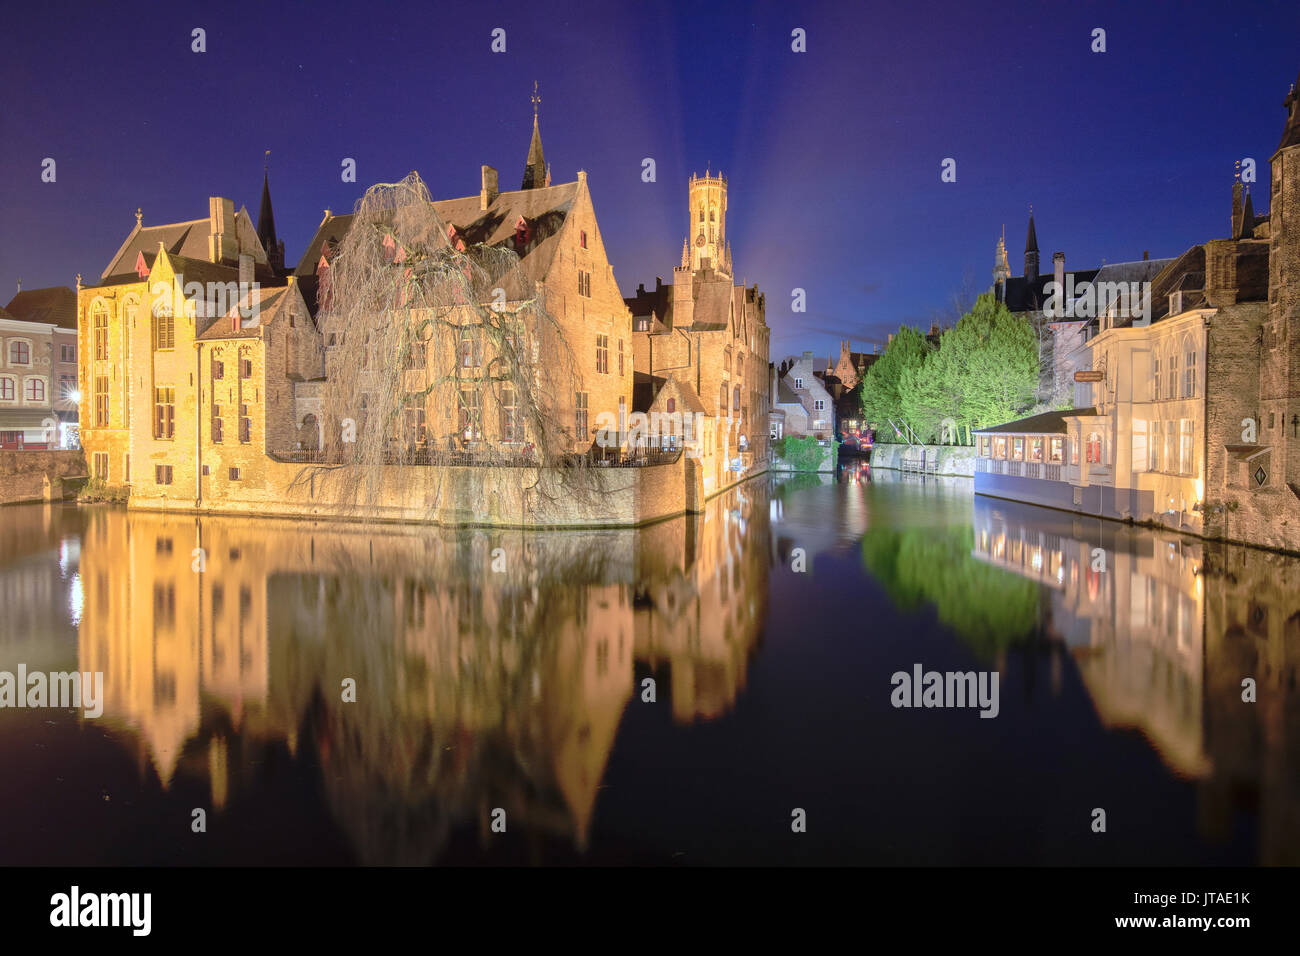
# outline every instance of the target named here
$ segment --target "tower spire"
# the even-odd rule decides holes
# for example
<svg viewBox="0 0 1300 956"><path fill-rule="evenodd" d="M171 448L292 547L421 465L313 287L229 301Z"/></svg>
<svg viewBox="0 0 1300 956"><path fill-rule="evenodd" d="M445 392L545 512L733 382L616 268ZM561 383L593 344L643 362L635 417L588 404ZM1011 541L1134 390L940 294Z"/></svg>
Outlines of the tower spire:
<svg viewBox="0 0 1300 956"><path fill-rule="evenodd" d="M534 119L531 140L521 189L541 188L550 184L549 170L545 161L539 130L538 112L541 101L535 80L534 89L531 99L534 111Z"/></svg>
<svg viewBox="0 0 1300 956"><path fill-rule="evenodd" d="M264 158L264 180L260 203L257 227L257 235L275 272L282 272L284 261L284 244L277 239L272 203L269 192L269 162L270 150L267 149Z"/></svg>
<svg viewBox="0 0 1300 956"><path fill-rule="evenodd" d="M1039 272L1039 250L1037 241L1035 223L1032 210L1032 203L1029 207L1029 219L1024 257L1024 277L1032 283L1037 280Z"/></svg>

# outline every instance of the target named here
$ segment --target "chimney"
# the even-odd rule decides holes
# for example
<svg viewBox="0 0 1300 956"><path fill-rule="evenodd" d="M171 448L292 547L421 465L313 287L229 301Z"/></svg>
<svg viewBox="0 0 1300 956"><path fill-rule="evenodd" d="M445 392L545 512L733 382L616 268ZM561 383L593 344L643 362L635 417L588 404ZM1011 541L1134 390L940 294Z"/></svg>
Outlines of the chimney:
<svg viewBox="0 0 1300 956"><path fill-rule="evenodd" d="M1149 250L1144 250L1143 257L1143 261L1149 261Z"/></svg>
<svg viewBox="0 0 1300 956"><path fill-rule="evenodd" d="M237 332L242 326L241 311L251 311L252 286L254 279L254 260L251 254L241 252L238 257L239 288L238 299L240 308L236 309L233 318L233 329Z"/></svg>
<svg viewBox="0 0 1300 956"><path fill-rule="evenodd" d="M482 165L481 170L481 177L480 210L487 210L499 195L498 180L498 171L490 165Z"/></svg>
<svg viewBox="0 0 1300 956"><path fill-rule="evenodd" d="M1065 256L1063 252L1058 251L1053 254L1054 279L1057 284L1057 300L1058 304L1056 313L1057 317L1064 315L1064 297L1066 293L1065 280Z"/></svg>
<svg viewBox="0 0 1300 956"><path fill-rule="evenodd" d="M210 233L209 238L209 261L215 263L230 263L235 261L239 253L233 200L217 197L210 197L209 208Z"/></svg>

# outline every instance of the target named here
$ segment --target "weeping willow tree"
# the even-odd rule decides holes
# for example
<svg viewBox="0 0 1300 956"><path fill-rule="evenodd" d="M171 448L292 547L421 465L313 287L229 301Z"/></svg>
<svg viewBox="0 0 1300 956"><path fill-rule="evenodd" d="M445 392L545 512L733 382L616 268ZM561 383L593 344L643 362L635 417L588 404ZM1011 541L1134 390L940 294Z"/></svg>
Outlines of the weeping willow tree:
<svg viewBox="0 0 1300 956"><path fill-rule="evenodd" d="M467 464L503 466L494 484L520 508L539 505L545 497L587 498L601 485L575 429L574 397L581 385L574 354L556 317L547 308L543 285L520 256L546 236L520 234L513 245L487 245L491 225L480 235L466 235L440 217L424 184L414 171L400 182L373 185L356 204L351 225L320 275L318 323L327 346L326 381L322 402L323 464L307 470L299 481L314 477L339 506L369 509L381 505L427 503L432 513L452 499L481 492L484 472Z"/></svg>

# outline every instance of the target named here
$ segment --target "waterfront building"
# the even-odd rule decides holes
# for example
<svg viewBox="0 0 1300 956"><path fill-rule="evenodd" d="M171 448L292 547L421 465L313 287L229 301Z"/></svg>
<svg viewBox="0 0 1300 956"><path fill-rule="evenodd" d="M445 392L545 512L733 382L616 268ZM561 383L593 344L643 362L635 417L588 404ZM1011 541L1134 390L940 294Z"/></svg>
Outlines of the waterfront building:
<svg viewBox="0 0 1300 956"><path fill-rule="evenodd" d="M94 285L77 280L77 317L80 340L79 371L82 441L91 478L110 486L128 488L133 501L167 507L215 497L241 498L246 487L264 485L267 450L294 442L297 385L322 376L319 339L295 279L278 276L247 212L225 197L210 197L207 218L145 227L138 209L135 225ZM263 219L269 219L270 203L264 180Z"/></svg>
<svg viewBox="0 0 1300 956"><path fill-rule="evenodd" d="M804 437L811 436L827 441L835 436L836 423L835 400L821 378L825 371L816 369L816 362L811 351L806 351L797 359L789 359L776 370L776 409L783 417L773 420L774 439L785 436Z"/></svg>
<svg viewBox="0 0 1300 956"><path fill-rule="evenodd" d="M75 293L67 286L19 291L4 308L0 308L0 449L37 449L76 448L77 442L77 334Z"/></svg>
<svg viewBox="0 0 1300 956"><path fill-rule="evenodd" d="M554 185L542 146L536 110L521 189L500 191L498 170L483 164L479 192L465 197L432 201L433 211L446 226L455 245L461 249L480 244L514 252L523 284L509 281L503 311L512 311L526 298L537 298L557 323L573 359L573 394L551 396L561 421L572 422L569 442L573 451L587 452L599 438L601 416L617 421L618 436L627 435L634 383L632 321L609 262L584 171L578 171L576 180ZM454 362L462 381L429 391L404 415L417 423L409 437L418 450L453 437L497 448L522 448L526 439L505 402L512 392L481 387L495 358L492 344L466 326L460 356L426 355L428 370L443 368ZM313 315L318 316L322 285L329 282L330 264L353 223L354 214L335 215L328 209L295 272ZM360 330L322 326L328 365L344 358L345 337ZM554 364L558 355L541 355L537 361Z"/></svg>
<svg viewBox="0 0 1300 956"><path fill-rule="evenodd" d="M1243 183L1234 182L1229 236L1191 247L1153 280L1149 319L1114 307L1099 319L1099 332L1086 342L1087 364L1081 375L1091 394L1088 407L977 431L976 491L1116 518L1159 522L1193 533L1294 550L1300 548L1300 342L1300 98L1294 85L1284 102L1288 112L1280 144L1271 159L1271 205L1268 215L1257 216ZM1060 463L1017 456L1017 438L1061 437Z"/></svg>
<svg viewBox="0 0 1300 956"><path fill-rule="evenodd" d="M765 466L768 455L768 431L771 400L768 370L770 335L765 316L765 295L755 286L734 283L731 248L727 235L728 181L722 174L691 177L688 184L688 233L670 285L658 278L652 291L643 284L625 301L633 317L632 345L634 370L649 381L665 380L671 372L678 388L691 390L713 419L711 446L718 451L703 480L708 495Z"/></svg>

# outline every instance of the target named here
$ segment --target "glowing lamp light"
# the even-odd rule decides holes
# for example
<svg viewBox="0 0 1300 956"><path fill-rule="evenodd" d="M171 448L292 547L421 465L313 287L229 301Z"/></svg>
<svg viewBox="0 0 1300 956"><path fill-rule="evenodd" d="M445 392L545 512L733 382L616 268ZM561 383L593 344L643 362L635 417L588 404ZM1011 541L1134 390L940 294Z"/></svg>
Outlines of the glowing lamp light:
<svg viewBox="0 0 1300 956"><path fill-rule="evenodd" d="M78 389L73 389L68 394L68 398L71 402L79 404L82 398L82 392Z"/></svg>

